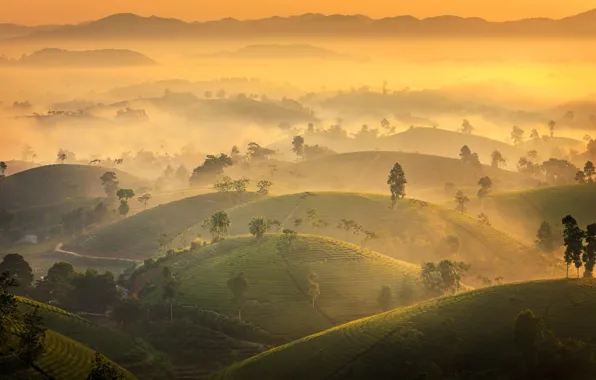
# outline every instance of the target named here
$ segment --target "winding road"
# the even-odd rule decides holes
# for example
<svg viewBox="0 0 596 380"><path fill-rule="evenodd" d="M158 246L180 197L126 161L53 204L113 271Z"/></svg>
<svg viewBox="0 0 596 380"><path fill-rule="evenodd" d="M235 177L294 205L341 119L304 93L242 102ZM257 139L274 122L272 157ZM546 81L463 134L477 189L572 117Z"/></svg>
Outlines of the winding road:
<svg viewBox="0 0 596 380"><path fill-rule="evenodd" d="M62 248L64 244L63 243L59 243L55 248L55 252L57 252L65 254L83 258L94 259L102 260L117 261L121 261L134 263L138 263L143 262L140 260L129 259L123 258L115 258L105 257L93 256L83 255L75 252L63 250Z"/></svg>

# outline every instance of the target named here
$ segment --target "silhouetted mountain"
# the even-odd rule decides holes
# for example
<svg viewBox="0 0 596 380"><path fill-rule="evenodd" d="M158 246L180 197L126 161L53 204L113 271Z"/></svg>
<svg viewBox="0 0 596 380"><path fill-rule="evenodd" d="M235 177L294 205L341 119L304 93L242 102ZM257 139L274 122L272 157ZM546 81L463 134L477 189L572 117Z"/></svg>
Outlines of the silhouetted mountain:
<svg viewBox="0 0 596 380"><path fill-rule="evenodd" d="M26 36L39 31L47 31L57 29L65 26L56 25L30 26L26 26L8 23L0 23L0 39L13 38L17 37Z"/></svg>
<svg viewBox="0 0 596 380"><path fill-rule="evenodd" d="M359 36L428 37L486 37L491 36L508 37L520 36L535 37L564 36L596 36L596 9L587 12L557 20L544 18L535 18L502 22L490 22L480 18L465 18L449 15L419 19L409 16L400 16L375 19L361 15L333 15L309 14L287 17L274 17L252 20L238 20L229 18L213 21L188 23L177 19L160 18L155 16L143 17L132 14L117 14L98 20L81 24L64 26L53 30L36 30L24 38L28 40L61 39L73 40L80 39L158 39L206 37L211 38L258 36L274 34L278 36L299 35Z"/></svg>
<svg viewBox="0 0 596 380"><path fill-rule="evenodd" d="M137 52L120 49L93 50L87 51L73 51L51 48L47 48L28 55L23 55L20 59L16 60L5 59L0 61L1 65L27 66L50 67L103 67L126 66L141 66L156 65L157 63L151 59Z"/></svg>

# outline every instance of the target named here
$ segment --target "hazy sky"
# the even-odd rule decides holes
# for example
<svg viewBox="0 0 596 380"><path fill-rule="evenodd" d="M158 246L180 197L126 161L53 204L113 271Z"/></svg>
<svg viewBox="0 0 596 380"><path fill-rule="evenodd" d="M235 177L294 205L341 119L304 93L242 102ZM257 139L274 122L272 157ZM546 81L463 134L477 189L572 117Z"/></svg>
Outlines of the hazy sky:
<svg viewBox="0 0 596 380"><path fill-rule="evenodd" d="M328 14L337 13L353 14L358 13L378 17L409 14L419 17L425 17L446 14L452 14L464 16L477 16L496 21L501 20L531 17L546 17L559 18L596 8L596 0L449 0L422 0L410 1L388 0L371 0L365 1L351 0L208 0L62 0L1 0L0 22L9 22L25 24L74 23L100 18L110 14L126 12L135 13L147 16L154 15L179 18L189 21L214 19L232 17L241 19L266 17L274 15L284 16L311 12Z"/></svg>

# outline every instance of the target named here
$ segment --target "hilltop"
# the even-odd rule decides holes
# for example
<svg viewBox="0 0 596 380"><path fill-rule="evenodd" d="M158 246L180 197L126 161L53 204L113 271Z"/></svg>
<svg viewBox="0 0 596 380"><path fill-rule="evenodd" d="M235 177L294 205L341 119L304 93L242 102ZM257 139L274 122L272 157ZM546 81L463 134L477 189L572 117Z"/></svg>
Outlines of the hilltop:
<svg viewBox="0 0 596 380"><path fill-rule="evenodd" d="M590 321L596 310L596 290L593 280L556 280L522 283L491 287L454 296L446 297L352 322L271 350L226 369L215 378L237 380L263 378L280 379L346 379L399 378L403 373L417 370L431 370L440 378L450 375L452 370L467 370L470 380L491 369L507 369L517 352L513 337L514 320L520 312L529 309L544 320L546 327L559 337L589 341L596 338L596 329Z"/></svg>
<svg viewBox="0 0 596 380"><path fill-rule="evenodd" d="M379 237L367 242L366 247L395 258L418 264L424 261L438 261L449 258L472 263L472 273L490 277L503 276L508 281L532 278L543 278L546 274L544 264L528 266L527 261L538 259L538 253L511 236L493 228L482 224L475 218L457 211L422 202L405 199L398 202L395 211L390 210L391 201L389 196L370 194L326 192L296 194L274 197L244 205L228 211L231 224L229 231L232 235L248 233L248 223L255 216L282 221L283 227L293 229L300 233L312 233L361 244L364 235L355 235L353 230L346 231L338 226L342 219L353 220L365 229L376 233ZM316 227L310 225L306 214L309 209L317 210L317 218L328 224ZM297 217L303 220L298 228L293 224Z"/></svg>
<svg viewBox="0 0 596 380"><path fill-rule="evenodd" d="M71 51L54 48L46 48L41 50L34 52L29 55L24 55L18 59L11 59L0 61L1 66L32 67L94 67L111 67L134 66L152 66L158 63L139 52L123 49L111 49L80 51Z"/></svg>
<svg viewBox="0 0 596 380"><path fill-rule="evenodd" d="M190 230L217 211L224 210L235 206L237 202L248 202L255 199L256 195L252 193L244 194L243 200L235 200L231 193L211 193L183 199L154 207L107 226L91 234L82 236L64 248L79 253L93 256L126 258L133 259L146 259L156 254L160 247L158 238L163 234L167 234L172 239L183 233L178 239L184 239L188 245L192 233L205 233L198 226L196 232Z"/></svg>
<svg viewBox="0 0 596 380"><path fill-rule="evenodd" d="M38 167L20 172L7 177L0 183L0 206L8 210L15 210L56 204L64 201L83 198L102 198L106 196L101 184L100 177L107 171L115 172L121 186L135 189L144 185L143 181L129 174L116 169L93 166L61 164L62 165L50 165Z"/></svg>
<svg viewBox="0 0 596 380"><path fill-rule="evenodd" d="M292 249L278 249L279 235L265 235L259 243L254 237L234 237L226 239L222 242L179 254L161 264L170 268L180 283L176 301L186 305L191 304L233 315L238 315L237 309L230 301L231 294L225 283L240 272L245 274L249 287L245 297L247 301L241 313L244 319L272 334L295 338L320 331L338 324L373 314L381 311L377 303L378 294L383 286L392 287L397 304L404 303L399 294L405 289L404 278L410 277L408 297L416 298L420 291L417 284L418 266L401 261L370 251L363 251L357 246L325 237L300 235L294 240ZM149 285L141 291L142 301L158 303L161 299L161 288L158 281L153 285ZM308 276L313 273L317 275L320 288L320 296L313 305L308 293Z"/></svg>

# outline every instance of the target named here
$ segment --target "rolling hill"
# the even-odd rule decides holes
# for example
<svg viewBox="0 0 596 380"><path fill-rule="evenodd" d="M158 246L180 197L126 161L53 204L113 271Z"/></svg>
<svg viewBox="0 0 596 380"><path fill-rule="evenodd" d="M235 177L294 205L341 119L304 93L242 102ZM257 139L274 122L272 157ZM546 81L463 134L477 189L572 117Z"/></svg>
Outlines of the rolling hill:
<svg viewBox="0 0 596 380"><path fill-rule="evenodd" d="M160 265L169 266L180 283L176 300L182 304L193 304L230 315L237 315L237 309L230 301L231 294L226 285L227 281L240 272L244 273L250 286L245 296L247 300L242 312L244 319L272 334L295 338L320 331L335 325L379 312L377 297L383 286L390 286L399 304L401 291L407 291L403 281L406 276L412 280L407 283L412 298L416 297L419 291L417 284L418 266L391 258L371 251L362 251L355 245L328 238L310 235L298 235L291 250L277 248L279 235L265 235L259 243L254 237L235 237L226 239L222 242L179 254ZM144 302L161 302L161 288L158 284L149 285L140 292ZM320 287L320 296L313 307L308 292L308 275L317 274Z"/></svg>
<svg viewBox="0 0 596 380"><path fill-rule="evenodd" d="M166 379L172 377L164 361L163 355L141 340L135 339L114 330L98 326L78 316L65 311L59 308L24 298L18 297L20 307L27 309L33 307L38 307L46 327L51 330L49 337L51 348L41 360L49 368L56 378L67 379L84 378L91 369L94 352L90 349L97 349L103 354L140 378L147 379ZM65 365L56 359L55 355L63 356L69 362Z"/></svg>
<svg viewBox="0 0 596 380"><path fill-rule="evenodd" d="M173 238L184 231L202 222L206 218L218 211L234 207L236 203L243 201L233 199L232 194L212 193L188 198L154 207L139 213L87 235L81 237L64 248L68 250L87 255L102 257L116 257L134 259L145 259L154 255L159 249L159 236L164 233ZM246 193L242 200L246 202L256 199L256 194Z"/></svg>
<svg viewBox="0 0 596 380"><path fill-rule="evenodd" d="M100 177L107 171L115 171L121 187L128 187L134 189L144 185L143 181L127 173L114 169L110 169L94 166L64 164L43 166L16 173L5 178L0 183L0 207L10 211L56 204L69 200L84 198L93 198L106 197L101 185Z"/></svg>
<svg viewBox="0 0 596 380"><path fill-rule="evenodd" d="M596 328L590 319L596 311L596 291L594 280L552 280L496 286L430 301L352 322L271 350L228 368L214 378L239 380L263 378L278 379L345 379L400 378L412 368L413 376L417 365L423 359L426 370L430 370L440 378L456 369L472 371L472 380L474 374L489 369L507 367L517 351L513 339L514 320L521 311L530 309L538 316L542 316L547 328L561 338L573 338L588 341L596 338Z"/></svg>
<svg viewBox="0 0 596 380"><path fill-rule="evenodd" d="M450 209L405 199L398 202L395 212L390 209L391 200L388 196L369 194L323 192L280 196L249 203L228 211L231 224L229 231L231 235L248 233L248 223L254 217L258 216L283 222L283 228L291 228L300 233L313 233L359 244L364 237L337 227L342 219L353 220L365 229L376 233L379 237L368 242L367 247L395 258L418 264L424 261L439 261L446 258L461 260L471 263L473 273L486 276L503 276L508 281L532 278L544 278L546 274L542 266L526 266L527 260L534 260L537 256L536 252L513 237L489 226L482 225L474 218ZM319 218L326 222L327 226L312 227L307 220L308 209L317 209ZM294 226L294 218L303 218L301 227ZM456 247L449 248L449 237L455 237Z"/></svg>
<svg viewBox="0 0 596 380"><path fill-rule="evenodd" d="M62 67L66 67L70 68L77 67L120 67L143 66L149 66L158 65L155 61L137 52L124 49L111 49L80 51L71 51L53 48L46 48L14 60L4 60L0 62L1 66L16 67L35 67L39 68Z"/></svg>
<svg viewBox="0 0 596 380"><path fill-rule="evenodd" d="M428 191L423 192L426 200L445 199L444 187L449 181L459 188L472 186L478 188L478 180L483 176L488 176L493 180L494 191L498 191L529 188L533 184L518 173L494 168L489 166L474 168L465 165L458 159L413 153L369 151L338 154L326 156L318 159L305 161L286 166L277 173L274 182L286 182L301 190L324 190L357 191L388 193L387 176L393 165L397 162L402 166L408 182L406 190L409 196L418 197L418 192L431 189L436 190L435 194L429 194ZM455 192L447 194L451 198Z"/></svg>

